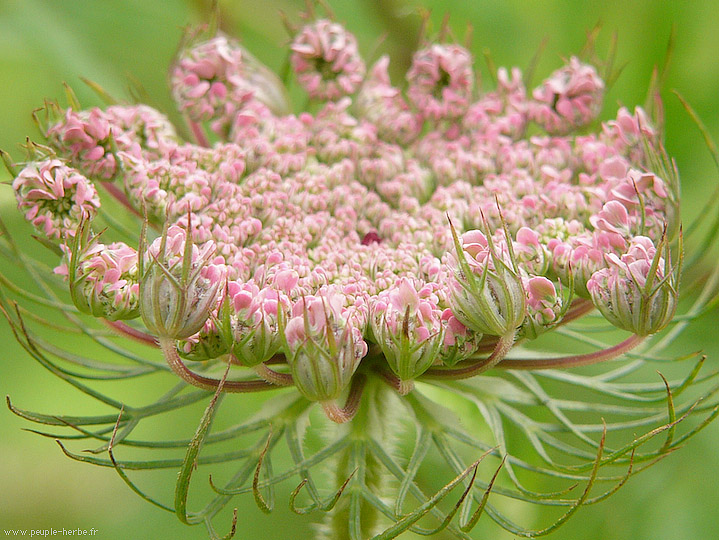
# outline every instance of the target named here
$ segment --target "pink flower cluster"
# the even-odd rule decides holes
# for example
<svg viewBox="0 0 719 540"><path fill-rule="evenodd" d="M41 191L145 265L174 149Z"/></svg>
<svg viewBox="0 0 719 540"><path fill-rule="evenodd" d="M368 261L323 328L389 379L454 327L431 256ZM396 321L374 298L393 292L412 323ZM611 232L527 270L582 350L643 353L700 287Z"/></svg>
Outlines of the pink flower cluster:
<svg viewBox="0 0 719 540"><path fill-rule="evenodd" d="M335 100L343 96L353 94L362 82L365 74L365 64L359 53L356 38L338 23L325 19L320 19L302 28L293 41L290 47L292 54L290 60L299 82L311 97L320 100Z"/></svg>
<svg viewBox="0 0 719 540"><path fill-rule="evenodd" d="M474 83L473 61L469 51L459 45L449 44L433 44L416 52L414 56L411 69L406 75L409 83L408 98L424 118L433 120L454 119L462 116L470 105Z"/></svg>
<svg viewBox="0 0 719 540"><path fill-rule="evenodd" d="M38 162L29 163L14 180L12 186L18 202L18 208L24 212L25 218L50 239L63 239L74 236L83 218L89 220L95 216L100 206L100 200L93 183L79 172L57 159L46 159Z"/></svg>
<svg viewBox="0 0 719 540"><path fill-rule="evenodd" d="M201 41L194 46L186 48L179 55L171 72L173 96L181 112L185 113L191 122L200 122L212 120L211 130L222 136L226 134L238 110L255 99L279 114L287 110L286 95L277 77L257 60L236 41L222 34L205 41Z"/></svg>
<svg viewBox="0 0 719 540"><path fill-rule="evenodd" d="M442 310L438 307L439 299L433 290L435 284L425 283L413 283L407 276L399 279L395 285L383 291L375 297L371 307L371 326L374 337L379 344L390 367L399 377L401 381L410 381L420 375L435 363L441 364L440 353L444 339L444 326L442 322Z"/></svg>
<svg viewBox="0 0 719 540"><path fill-rule="evenodd" d="M439 364L450 365L485 354L497 342L531 339L560 323L576 301L592 301L612 324L639 333L654 333L669 322L676 297L674 271L666 257L655 256L657 246L678 229L678 187L673 170L651 170L661 149L656 132L641 109L623 109L593 132L586 131L600 112L604 85L593 67L574 58L529 93L517 68L498 70L496 89L476 90L470 51L453 43L426 43L414 56L405 91L392 85L385 56L367 74L354 37L336 21L318 20L301 29L291 45L291 63L300 84L315 101L316 111L291 114L283 110L285 92L276 78L237 43L222 36L194 42L179 54L172 72L173 94L197 138L196 144L179 141L163 115L143 106L117 106L87 111L70 111L47 129L48 141L62 158L28 165L13 183L21 209L52 239L71 237L81 218L91 219L100 205L91 181L115 178L112 193L163 233L140 255L139 310L149 332L185 342L181 349L195 359L233 353L240 363L250 367L284 356L296 385L308 397L321 401L338 397L365 356L383 355L388 368L402 381L411 381ZM126 269L99 280L86 270L88 297L126 279ZM96 244L92 256L112 264L117 245ZM66 159L89 178L67 167Z"/></svg>
<svg viewBox="0 0 719 540"><path fill-rule="evenodd" d="M91 243L74 254L68 253L64 262L55 269L55 273L66 276L71 284L71 292L77 306L87 313L110 320L132 319L139 315L139 282L137 252L122 242L114 242L108 245L103 244L93 239Z"/></svg>
<svg viewBox="0 0 719 540"><path fill-rule="evenodd" d="M228 287L228 295L231 300L235 318L231 321L233 333L233 346L232 351L236 358L245 365L253 366L269 360L279 349L282 344L282 338L279 325L283 313L289 313L290 304L285 293L293 288L291 276L288 283L280 278L277 289L268 287L261 289L254 283L247 283L229 282Z"/></svg>
<svg viewBox="0 0 719 540"><path fill-rule="evenodd" d="M607 266L594 273L587 284L587 288L596 306L605 317L615 325L642 336L653 333L667 324L672 318L676 309L676 280L670 273L666 261L656 249L650 238L636 235L632 240L627 252L620 257L610 253L605 256Z"/></svg>
<svg viewBox="0 0 719 540"><path fill-rule="evenodd" d="M216 246L210 241L198 246L191 241L186 230L174 224L166 230L162 235L153 241L143 256L143 263L140 267L140 313L145 324L152 333L162 338L185 339L200 331L207 321L210 312L215 306L220 288L224 284L225 274L225 264L222 258L214 255Z"/></svg>
<svg viewBox="0 0 719 540"><path fill-rule="evenodd" d="M354 306L348 306L348 297L341 293L335 285L321 287L315 295L302 296L293 306L284 334L288 354L287 359L295 385L307 397L316 401L326 401L336 399L346 388L361 360L367 353L368 347L363 338L362 320Z"/></svg>
<svg viewBox="0 0 719 540"><path fill-rule="evenodd" d="M583 63L576 57L571 57L567 65L554 73L532 94L537 104L531 108L531 118L551 134L563 134L589 124L596 118L601 109L604 90L604 83L599 77L594 67Z"/></svg>
<svg viewBox="0 0 719 540"><path fill-rule="evenodd" d="M168 147L176 145L178 139L173 126L165 116L148 106L140 105L131 107L123 106L111 106L104 110L96 108L86 111L66 110L64 117L54 124L47 127L45 135L51 146L55 147L59 154L88 176L102 180L111 179L117 172L117 151L123 151L139 157L143 154L148 155L161 155Z"/></svg>

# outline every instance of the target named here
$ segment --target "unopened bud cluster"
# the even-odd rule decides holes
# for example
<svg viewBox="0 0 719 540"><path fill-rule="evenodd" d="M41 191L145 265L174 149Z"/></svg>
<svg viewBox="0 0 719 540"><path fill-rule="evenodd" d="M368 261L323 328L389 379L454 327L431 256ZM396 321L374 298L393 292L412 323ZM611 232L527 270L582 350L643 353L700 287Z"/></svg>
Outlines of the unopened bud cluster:
<svg viewBox="0 0 719 540"><path fill-rule="evenodd" d="M65 256L58 271L66 276L79 309L110 320L140 318L149 334L178 342L178 352L187 359L203 360L231 355L242 367L283 364L299 391L313 401L339 398L362 365L392 373L407 389L428 370L482 357L499 338L509 342L532 339L560 324L575 300L591 301L613 325L644 336L668 325L675 310L677 278L667 246L678 227L678 189L675 171L651 170L661 150L660 138L643 110L621 108L612 120L598 122L605 86L595 67L574 57L533 90L526 90L520 69L498 69L496 89L479 88L470 51L454 42L425 42L415 54L404 84L391 82L386 55L367 68L354 36L337 22L320 18L299 29L290 46L290 64L314 111L291 114L286 91L276 76L236 42L224 36L193 35L171 69L172 94L197 141L184 143L164 115L144 105L121 105L85 110L50 108L41 127L55 154L29 161L13 183L19 207L40 233L64 246ZM100 208L96 182L111 182L124 203L150 222L135 245L72 240L81 222L90 227Z"/></svg>

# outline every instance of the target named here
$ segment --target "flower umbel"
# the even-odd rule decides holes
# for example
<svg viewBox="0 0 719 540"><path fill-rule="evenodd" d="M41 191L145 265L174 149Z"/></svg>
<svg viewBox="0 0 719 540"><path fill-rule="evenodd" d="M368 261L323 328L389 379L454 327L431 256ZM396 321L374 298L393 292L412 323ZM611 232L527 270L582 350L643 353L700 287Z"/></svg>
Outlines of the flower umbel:
<svg viewBox="0 0 719 540"><path fill-rule="evenodd" d="M374 336L380 346L390 368L400 378L401 392L406 393L411 390L411 381L418 377L440 358L440 352L444 339L444 329L441 318L442 313L438 306L439 301L430 284L413 283L407 278L400 278L396 285L379 294L371 309L371 325Z"/></svg>
<svg viewBox="0 0 719 540"><path fill-rule="evenodd" d="M352 307L344 307L344 297L333 287L321 288L316 295L302 296L293 306L291 316L284 329L287 360L297 388L304 396L313 401L327 402L337 399L347 387L361 360L367 354L367 345L363 340L357 316Z"/></svg>
<svg viewBox="0 0 719 540"><path fill-rule="evenodd" d="M595 272L587 283L587 288L596 306L611 323L640 336L656 333L665 327L671 320L676 309L677 295L678 271L670 266L668 248L665 254L666 260L661 253L662 244L667 247L664 240L657 250L649 238L638 236L633 239L626 254L620 258L612 254L606 255L608 267Z"/></svg>
<svg viewBox="0 0 719 540"><path fill-rule="evenodd" d="M303 27L298 33L290 47L292 53L291 62L298 81L311 97L322 100L335 100L346 95L354 94L363 80L365 72L365 64L359 54L356 38L338 23L324 18Z"/></svg>
<svg viewBox="0 0 719 540"><path fill-rule="evenodd" d="M178 226L171 226L148 247L139 269L140 311L143 321L150 332L161 338L184 339L198 332L208 319L217 302L219 290L224 280L224 263L214 258L215 248L213 241L207 242L200 246L195 245L189 238L186 230Z"/></svg>
<svg viewBox="0 0 719 540"><path fill-rule="evenodd" d="M551 532L585 503L604 499L636 471L632 464L656 462L708 423L717 413L675 438L679 422L715 405L711 388L675 404L679 393L713 378L697 375L703 359L681 379L638 383L648 362L673 360L663 348L716 298L717 271L706 281L693 307L677 322L684 237L680 221L678 172L662 145L661 122L640 107L600 117L608 72L574 56L535 89L522 69L490 66L495 86L479 85L470 44L453 43L446 26L435 40L426 32L401 85L391 80L388 54L366 67L356 37L330 13L318 18L311 8L289 41L287 75L296 77L292 93L305 92L308 111L290 103L285 85L241 43L220 32L189 32L170 70L171 92L187 129L175 129L164 114L145 105L110 104L83 110L70 90L68 109L50 101L36 116L47 146L30 143L28 160L19 167L5 154L18 206L54 262L34 259L1 222L0 252L29 275L37 290L27 291L0 272L0 308L20 343L41 365L118 412L118 416L68 416L11 410L32 421L75 429L70 438L102 440L95 456L79 456L63 446L69 457L113 467L131 488L164 509L127 475L132 470L179 467L173 510L185 524L206 523L211 538L219 538L211 522L232 497L251 490L260 509L271 511L277 485L298 474L300 484L289 494L292 511L325 511L325 538L390 539L410 530L429 536L442 532L466 539L482 514L516 535L530 537ZM131 434L140 423L203 400L208 405L193 438L149 441ZM151 373L174 384L140 407L100 393L85 379L135 380ZM534 531L516 525L511 515L517 500L566 508L552 526ZM210 481L216 496L198 513L186 511L190 479L208 464L223 470ZM186 447L185 459L115 460L115 453L132 446L155 452ZM45 328L102 346L103 358L88 358L75 343L66 350L43 335ZM568 355L550 353L560 340L595 350ZM712 246L719 226L699 238L698 226L685 236L699 246ZM531 475L553 482L544 494L522 483ZM433 478L444 474L446 486L431 494L425 482L430 465ZM595 327L631 333L606 344ZM445 502L461 483L465 488L454 508ZM618 484L603 494L595 489L601 478ZM613 363L634 348L632 361L619 368ZM593 364L594 372L560 371ZM513 499L495 507L489 496ZM666 442L643 447L660 433ZM246 400L246 392L267 392Z"/></svg>
<svg viewBox="0 0 719 540"><path fill-rule="evenodd" d="M111 321L137 318L139 311L139 282L137 252L122 242L115 242L108 245L100 243L98 237L89 238L89 229L81 225L73 241L70 253L65 255L68 260L55 269L56 274L67 276L70 286L70 293L76 307L82 311L99 318L104 318Z"/></svg>
<svg viewBox="0 0 719 540"><path fill-rule="evenodd" d="M451 286L451 308L460 321L475 331L496 336L503 336L514 333L524 320L526 308L525 292L514 256L510 250L500 253L501 246L496 246L494 241L479 230L473 230L464 234L460 241L455 234L456 261L453 265L455 277Z"/></svg>
<svg viewBox="0 0 719 540"><path fill-rule="evenodd" d="M41 161L27 164L15 179L12 186L18 203L18 208L24 212L25 218L50 239L62 239L73 236L83 219L92 219L100 205L99 197L92 183L78 171L68 166L58 159L48 159Z"/></svg>

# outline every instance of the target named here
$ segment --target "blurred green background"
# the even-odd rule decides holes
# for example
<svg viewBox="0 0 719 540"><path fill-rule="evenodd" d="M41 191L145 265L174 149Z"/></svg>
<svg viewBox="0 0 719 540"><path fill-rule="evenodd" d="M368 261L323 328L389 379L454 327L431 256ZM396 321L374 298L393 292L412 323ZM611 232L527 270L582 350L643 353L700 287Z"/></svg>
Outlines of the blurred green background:
<svg viewBox="0 0 719 540"><path fill-rule="evenodd" d="M478 59L487 48L498 66L527 66L542 40L548 40L535 80L541 79L584 45L586 32L601 21L600 51L604 51L611 35L616 32L619 44L617 64L626 66L606 100L605 116L613 116L618 104L642 104L653 65L662 62L671 30L675 28L676 46L666 82L667 146L681 171L685 219L694 215L717 183L717 172L698 132L670 89L676 89L693 105L714 136L719 136L719 31L719 3L714 0L691 1L579 2L572 0L519 1L417 0L328 0L338 17L357 35L366 58L373 59L383 52L391 52L399 69L416 41L419 8L431 8L435 29L446 12L457 35L463 36L468 22L473 28L472 49ZM184 25L207 20L209 0L0 0L0 147L21 158L17 145L28 136L38 138L29 113L47 98L62 97L64 80L75 88L83 104L98 104L78 77L95 80L113 94L124 96L129 76L143 83L152 105L174 115L166 84L166 74ZM205 529L184 527L172 515L145 504L126 487L113 471L69 461L52 441L22 430L30 425L3 408L0 412L0 529L99 528L98 539L204 539ZM633 480L608 501L582 510L550 539L697 540L719 538L719 451L719 423L699 434L688 446ZM5 321L0 321L0 392L21 407L44 412L84 413L87 400L37 365L15 344ZM224 28L242 39L245 45L276 71L285 61L288 38L277 14L281 9L294 21L305 3L299 0L263 2L228 0L222 2ZM281 506L271 516L264 516L249 497L241 498L237 539L270 539L313 538L307 523ZM719 347L716 342L717 312L708 314L684 339L687 350L705 349L711 370L719 367ZM10 186L0 184L0 210L4 220L16 219ZM527 525L541 526L549 521L538 511L526 514ZM171 500L171 482L166 482L155 491ZM513 538L497 529L492 538ZM142 402L142 386L135 397ZM0 180L10 180L3 170Z"/></svg>

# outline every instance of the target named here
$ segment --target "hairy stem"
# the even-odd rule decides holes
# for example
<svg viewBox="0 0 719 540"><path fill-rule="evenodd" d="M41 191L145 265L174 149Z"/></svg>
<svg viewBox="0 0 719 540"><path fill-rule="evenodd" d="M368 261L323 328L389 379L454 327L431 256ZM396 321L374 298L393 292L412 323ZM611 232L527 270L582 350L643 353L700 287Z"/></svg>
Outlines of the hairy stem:
<svg viewBox="0 0 719 540"><path fill-rule="evenodd" d="M177 351L175 342L172 338L160 337L158 340L162 351L168 364L175 373L182 379L189 384L210 391L216 391L222 382L221 380L207 377L197 374L193 372L185 366ZM248 381L225 381L222 390L223 392L238 393L253 392L276 389L280 387L260 379Z"/></svg>
<svg viewBox="0 0 719 540"><path fill-rule="evenodd" d="M528 359L524 358L510 359L504 359L496 366L505 369L526 370L560 368L569 368L589 365L610 360L616 358L629 351L644 341L645 336L632 335L627 339L612 347L586 354L544 359Z"/></svg>
<svg viewBox="0 0 719 540"><path fill-rule="evenodd" d="M265 362L253 367L256 374L261 378L271 384L279 386L292 386L294 383L291 374L278 372L268 367Z"/></svg>
<svg viewBox="0 0 719 540"><path fill-rule="evenodd" d="M131 339L136 342L156 348L158 343L155 337L132 327L121 321L112 321L105 319L101 319L105 324L114 331L123 336Z"/></svg>
<svg viewBox="0 0 719 540"><path fill-rule="evenodd" d="M364 374L357 374L353 379L345 406L340 408L335 400L328 400L320 403L327 417L334 422L339 423L345 423L353 419L358 410L361 400L362 395L367 379Z"/></svg>
<svg viewBox="0 0 719 540"><path fill-rule="evenodd" d="M491 355L488 357L458 368L431 368L424 373L420 378L431 379L451 379L455 380L469 378L488 370L501 363L506 355L514 344L515 335L514 331L499 338Z"/></svg>
<svg viewBox="0 0 719 540"><path fill-rule="evenodd" d="M402 409L394 402L398 399L396 393L387 385L377 377L369 377L356 414L352 420L336 428L347 431L352 442L331 465L330 471L334 477L334 486L339 487L352 475L349 487L323 522L320 532L319 540L357 540L371 538L382 529L384 524L378 511L361 496L361 491L369 491L380 498L388 488L388 479L382 464L368 449L367 441L371 438L389 452L393 450L394 439L396 431L395 413Z"/></svg>
<svg viewBox="0 0 719 540"><path fill-rule="evenodd" d="M414 389L414 380L402 380L390 370L385 367L378 366L374 368L375 373L381 377L383 381L396 391L400 395L405 396Z"/></svg>

